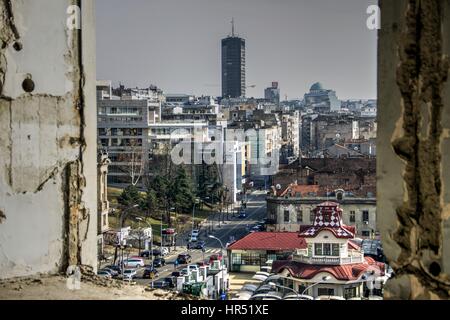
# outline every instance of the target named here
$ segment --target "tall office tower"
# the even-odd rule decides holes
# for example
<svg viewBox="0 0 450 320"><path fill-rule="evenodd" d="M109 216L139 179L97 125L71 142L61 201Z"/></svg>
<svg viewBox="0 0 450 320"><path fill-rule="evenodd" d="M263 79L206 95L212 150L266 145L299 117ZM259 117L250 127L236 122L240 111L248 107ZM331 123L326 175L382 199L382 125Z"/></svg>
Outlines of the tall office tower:
<svg viewBox="0 0 450 320"><path fill-rule="evenodd" d="M230 98L245 97L245 91L246 87L245 80L245 39L235 36L234 29L234 20L232 20L232 31L231 35L224 39L222 39L222 98Z"/></svg>

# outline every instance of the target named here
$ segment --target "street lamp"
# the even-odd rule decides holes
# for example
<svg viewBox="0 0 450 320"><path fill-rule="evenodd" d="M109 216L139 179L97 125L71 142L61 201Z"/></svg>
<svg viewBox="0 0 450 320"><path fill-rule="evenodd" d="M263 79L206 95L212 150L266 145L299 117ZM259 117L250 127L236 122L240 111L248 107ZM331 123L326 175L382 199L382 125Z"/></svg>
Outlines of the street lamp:
<svg viewBox="0 0 450 320"><path fill-rule="evenodd" d="M313 287L314 286L327 281L331 279L331 277L329 276L325 276L321 278L323 279L322 280L315 283L307 287L303 290L302 295L304 295L306 291Z"/></svg>
<svg viewBox="0 0 450 320"><path fill-rule="evenodd" d="M223 251L222 250L224 249L222 241L218 238L212 235L209 235L208 237L215 240L219 241L221 248L221 253L222 261L225 261L225 259L223 255ZM222 288L225 292L224 274L223 273L224 265L221 264L221 272L222 284Z"/></svg>

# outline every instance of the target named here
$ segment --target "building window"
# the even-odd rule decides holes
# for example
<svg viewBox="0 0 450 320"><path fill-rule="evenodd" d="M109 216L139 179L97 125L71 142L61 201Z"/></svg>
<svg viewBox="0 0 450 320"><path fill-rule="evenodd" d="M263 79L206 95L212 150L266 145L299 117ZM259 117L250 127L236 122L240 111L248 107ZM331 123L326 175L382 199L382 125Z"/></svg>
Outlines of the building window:
<svg viewBox="0 0 450 320"><path fill-rule="evenodd" d="M318 288L318 296L333 296L334 294L334 289L330 288Z"/></svg>
<svg viewBox="0 0 450 320"><path fill-rule="evenodd" d="M338 256L340 255L339 244L332 244L332 256Z"/></svg>
<svg viewBox="0 0 450 320"><path fill-rule="evenodd" d="M370 231L362 231L362 236L365 237L369 237L370 235Z"/></svg>
<svg viewBox="0 0 450 320"><path fill-rule="evenodd" d="M297 221L298 223L302 223L303 221L303 214L302 210L299 210L297 213Z"/></svg>
<svg viewBox="0 0 450 320"><path fill-rule="evenodd" d="M323 222L330 223L331 221L331 214L327 212L325 213L323 213Z"/></svg>
<svg viewBox="0 0 450 320"><path fill-rule="evenodd" d="M322 255L322 245L321 243L317 243L315 244L314 245L314 254L319 256Z"/></svg>
<svg viewBox="0 0 450 320"><path fill-rule="evenodd" d="M354 223L355 221L355 211L350 211L350 214L349 221Z"/></svg>
<svg viewBox="0 0 450 320"><path fill-rule="evenodd" d="M367 210L363 210L362 213L362 218L363 222L369 222L369 211Z"/></svg>
<svg viewBox="0 0 450 320"><path fill-rule="evenodd" d="M345 288L344 291L344 298L347 299L353 298L356 297L357 289L356 287L352 287L350 288Z"/></svg>
<svg viewBox="0 0 450 320"><path fill-rule="evenodd" d="M339 244L321 243L317 243L315 244L314 245L314 254L317 256L338 256L340 255L340 251Z"/></svg>
<svg viewBox="0 0 450 320"><path fill-rule="evenodd" d="M287 223L290 221L289 214L289 210L284 210L284 222L288 222Z"/></svg>
<svg viewBox="0 0 450 320"><path fill-rule="evenodd" d="M326 256L330 256L331 254L331 244L327 243L324 243L323 246L323 255Z"/></svg>

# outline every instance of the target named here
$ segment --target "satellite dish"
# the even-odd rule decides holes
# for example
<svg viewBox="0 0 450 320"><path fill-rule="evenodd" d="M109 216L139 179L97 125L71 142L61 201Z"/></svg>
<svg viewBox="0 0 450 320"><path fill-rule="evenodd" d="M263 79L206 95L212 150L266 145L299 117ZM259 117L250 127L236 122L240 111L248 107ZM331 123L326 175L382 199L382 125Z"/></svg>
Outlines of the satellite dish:
<svg viewBox="0 0 450 320"><path fill-rule="evenodd" d="M281 189L281 185L279 184L277 184L276 187L277 190L280 190Z"/></svg>
<svg viewBox="0 0 450 320"><path fill-rule="evenodd" d="M358 147L354 147L354 150L357 151L358 151Z"/></svg>
<svg viewBox="0 0 450 320"><path fill-rule="evenodd" d="M339 132L338 134L337 132L336 137L339 138L340 136Z"/></svg>

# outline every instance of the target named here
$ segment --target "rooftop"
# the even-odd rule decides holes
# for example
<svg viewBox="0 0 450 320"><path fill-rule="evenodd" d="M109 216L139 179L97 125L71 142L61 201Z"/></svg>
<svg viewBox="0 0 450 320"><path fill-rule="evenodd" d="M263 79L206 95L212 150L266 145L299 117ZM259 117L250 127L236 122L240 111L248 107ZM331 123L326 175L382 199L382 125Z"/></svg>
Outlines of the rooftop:
<svg viewBox="0 0 450 320"><path fill-rule="evenodd" d="M227 249L236 250L282 250L305 249L307 246L306 241L302 238L298 236L298 232L255 232L251 233L230 245Z"/></svg>

